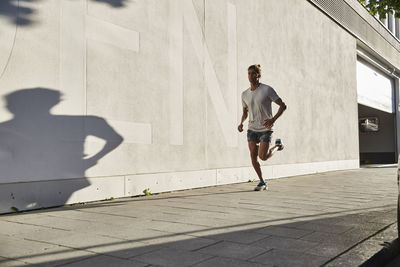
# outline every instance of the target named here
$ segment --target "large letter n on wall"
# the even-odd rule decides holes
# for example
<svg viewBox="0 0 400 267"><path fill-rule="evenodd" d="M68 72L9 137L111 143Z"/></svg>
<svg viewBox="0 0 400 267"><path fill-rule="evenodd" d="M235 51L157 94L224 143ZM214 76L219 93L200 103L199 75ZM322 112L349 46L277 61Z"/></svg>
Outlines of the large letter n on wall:
<svg viewBox="0 0 400 267"><path fill-rule="evenodd" d="M228 14L228 59L229 93L225 101L218 81L199 21L192 0L172 0L170 4L169 32L170 36L170 87L170 143L176 145L183 145L183 41L183 18L187 28L199 62L203 63L204 69L203 69L207 90L211 100L227 146L234 147L238 146L236 129L237 111L237 52L236 45L237 41L236 34L236 10L235 6L229 3L227 4Z"/></svg>

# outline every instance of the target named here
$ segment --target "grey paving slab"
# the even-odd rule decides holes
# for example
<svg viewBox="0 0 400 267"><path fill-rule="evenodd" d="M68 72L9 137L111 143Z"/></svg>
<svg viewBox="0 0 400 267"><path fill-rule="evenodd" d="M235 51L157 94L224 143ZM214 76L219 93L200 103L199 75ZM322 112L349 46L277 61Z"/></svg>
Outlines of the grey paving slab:
<svg viewBox="0 0 400 267"><path fill-rule="evenodd" d="M30 265L44 266L48 267L53 266L58 266L66 264L80 260L83 260L92 257L97 254L86 251L68 248L64 247L56 246L48 249L45 252L37 254L32 254L28 256L19 258L21 260L28 263Z"/></svg>
<svg viewBox="0 0 400 267"><path fill-rule="evenodd" d="M151 221L146 223L146 228L150 230L155 230L174 233L187 233L199 231L208 229L206 228L208 227L203 226L185 223L175 222L170 222L157 220L153 220Z"/></svg>
<svg viewBox="0 0 400 267"><path fill-rule="evenodd" d="M5 239L2 239L2 246L0 250L1 256L8 258L12 258L19 261L24 262L31 264L42 264L48 261L57 261L57 264L66 263L72 261L77 258L83 259L94 255L95 254L87 251L77 250L70 248L62 247L55 245L49 244L33 241L14 238L9 238ZM54 265L49 265L45 264L48 266L52 266Z"/></svg>
<svg viewBox="0 0 400 267"><path fill-rule="evenodd" d="M161 249L161 246L155 245L151 245L143 243L137 242L124 241L122 242L118 242L109 244L105 244L94 247L89 247L84 250L89 251L94 253L107 255L109 256L127 259L140 255L160 249Z"/></svg>
<svg viewBox="0 0 400 267"><path fill-rule="evenodd" d="M142 263L137 261L131 260L121 259L104 255L98 255L100 256L95 256L90 258L78 261L64 265L62 266L69 267L85 267L89 266L108 267L143 267L149 265L146 263Z"/></svg>
<svg viewBox="0 0 400 267"><path fill-rule="evenodd" d="M269 236L268 234L260 233L252 231L247 231L243 230L241 231L236 231L217 234L211 235L208 236L209 239L220 240L230 241L238 243L247 244L249 244L267 237Z"/></svg>
<svg viewBox="0 0 400 267"><path fill-rule="evenodd" d="M62 218L51 216L43 215L45 216L34 218L26 222L32 225L36 225L43 226L49 228L61 229L66 230L72 230L82 228L89 228L92 222L88 221L71 219L67 218Z"/></svg>
<svg viewBox="0 0 400 267"><path fill-rule="evenodd" d="M126 242L126 241L120 239L109 237L97 235L79 233L76 233L65 236L60 236L41 240L41 242L45 242L50 244L59 245L72 248L79 249L83 249L88 251L92 251L96 252L97 249L102 247L111 246L115 244L120 244Z"/></svg>
<svg viewBox="0 0 400 267"><path fill-rule="evenodd" d="M204 247L206 247L216 243L218 241L211 239L197 237L189 236L179 236L179 238L174 238L174 240L169 242L163 242L162 245L167 247L181 250L194 251Z"/></svg>
<svg viewBox="0 0 400 267"><path fill-rule="evenodd" d="M144 227L140 228L141 227L135 227L131 228L118 229L114 228L109 228L108 231L104 231L100 236L116 239L132 241L139 242L143 242L145 243L155 238L166 237L170 236L175 235L174 233L162 232L163 231L145 229L147 228Z"/></svg>
<svg viewBox="0 0 400 267"><path fill-rule="evenodd" d="M340 216L330 217L325 216L322 218L315 219L314 218L313 223L322 224L331 225L335 224L340 225L344 220L344 218Z"/></svg>
<svg viewBox="0 0 400 267"><path fill-rule="evenodd" d="M3 214L0 218L0 221L23 222L21 223L24 223L28 222L32 219L39 218L43 217L43 214L34 212L30 211L32 212L16 213L15 213L4 215Z"/></svg>
<svg viewBox="0 0 400 267"><path fill-rule="evenodd" d="M151 245L164 245L170 247L177 248L185 250L193 250L197 249L216 243L217 241L211 239L196 237L188 235L176 234L172 234L168 233L168 234L155 237L145 240L142 242Z"/></svg>
<svg viewBox="0 0 400 267"><path fill-rule="evenodd" d="M353 229L368 230L376 231L381 229L388 225L388 223L380 222L365 222L361 223L357 222L346 221L346 222L337 223L337 225L348 226L352 227Z"/></svg>
<svg viewBox="0 0 400 267"><path fill-rule="evenodd" d="M301 240L311 241L312 242L321 243L328 242L338 244L336 243L352 245L358 242L365 238L365 232L355 233L348 234L350 233L348 232L339 235L337 234L328 233L324 232L314 232L310 234L302 237L301 236Z"/></svg>
<svg viewBox="0 0 400 267"><path fill-rule="evenodd" d="M275 249L274 249L254 258L250 261L261 263L265 266L297 266L302 267L300 266L309 267L320 266L328 260L330 259L318 256L295 252Z"/></svg>
<svg viewBox="0 0 400 267"><path fill-rule="evenodd" d="M147 220L134 217L123 216L119 216L114 214L113 215L102 213L98 213L85 210L73 210L71 211L67 210L65 211L60 211L56 213L51 213L50 216L62 218L66 218L78 220L88 221L95 222L99 222L110 225L122 226L136 222L143 222Z"/></svg>
<svg viewBox="0 0 400 267"><path fill-rule="evenodd" d="M312 230L307 230L291 228L287 227L277 226L270 226L256 230L257 233L261 233L275 236L279 236L293 238L300 238L309 234L313 232ZM301 226L302 224L298 225Z"/></svg>
<svg viewBox="0 0 400 267"><path fill-rule="evenodd" d="M316 246L310 249L304 251L308 254L330 258L333 258L338 255L344 252L351 247L352 244L344 243L339 243L332 241L334 242L328 242L320 243Z"/></svg>
<svg viewBox="0 0 400 267"><path fill-rule="evenodd" d="M74 231L68 230L63 230L48 228L50 229L42 229L35 231L25 233L21 233L17 235L14 235L14 237L19 237L17 238L35 241L43 241L45 242L50 241L54 239L59 239L65 237L67 237L71 235L76 234Z"/></svg>
<svg viewBox="0 0 400 267"><path fill-rule="evenodd" d="M38 225L39 226L29 224L25 224L13 222L6 221L4 220L0 220L0 234L12 236L10 235L17 235L23 233L30 233L30 232L39 230L48 229L48 227L46 227Z"/></svg>
<svg viewBox="0 0 400 267"><path fill-rule="evenodd" d="M369 222L383 223L390 224L397 222L397 216L394 214L386 214L388 215L377 216Z"/></svg>
<svg viewBox="0 0 400 267"><path fill-rule="evenodd" d="M224 226L229 225L229 222L226 220L214 218L206 217L193 217L170 214L164 214L154 214L152 219L156 220L170 222L175 222L185 224L189 224L206 227L213 227Z"/></svg>
<svg viewBox="0 0 400 267"><path fill-rule="evenodd" d="M373 256L376 252L380 250L382 247L377 245L373 242L366 241L352 252L353 253L347 253L344 255L336 259L332 262L326 265L329 266L359 266L369 258Z"/></svg>
<svg viewBox="0 0 400 267"><path fill-rule="evenodd" d="M303 240L290 238L274 236L271 236L264 239L252 243L252 245L257 246L263 248L267 250L274 249L279 249L298 252L303 252L307 250L311 249L319 245L319 243L306 241Z"/></svg>
<svg viewBox="0 0 400 267"><path fill-rule="evenodd" d="M147 222L135 222L130 224L118 225L120 226L113 225L109 225L98 222L94 222L89 224L88 223L88 227L77 228L71 231L75 233L80 233L96 235L110 236L122 239L129 239L128 236L132 237L132 235L139 231L143 230L145 232L153 232L145 226Z"/></svg>
<svg viewBox="0 0 400 267"><path fill-rule="evenodd" d="M329 214L333 214L341 212L346 212L347 210L343 208L337 208L325 207L327 208L323 210L323 212Z"/></svg>
<svg viewBox="0 0 400 267"><path fill-rule="evenodd" d="M342 225L332 224L324 224L311 222L309 223L308 223L298 226L299 229L314 231L330 233L334 233L338 234L343 233L352 229L353 229L353 226Z"/></svg>
<svg viewBox="0 0 400 267"><path fill-rule="evenodd" d="M55 245L38 242L28 240L20 239L13 237L3 237L1 241L0 252L0 256L7 258L19 259L23 257L29 257L29 255L40 254L44 253Z"/></svg>
<svg viewBox="0 0 400 267"><path fill-rule="evenodd" d="M374 244L384 242L387 237L374 237L375 233L395 220L397 195L396 168L383 170L365 169L307 175L268 181L271 189L267 192L253 192L254 183L247 183L182 191L142 197L69 206L24 213L0 216L0 238L9 242L3 257L11 258L17 262L33 264L53 264L79 262L90 264L89 256L96 260L106 255L105 261L112 264L114 258L122 261L126 265L130 259L147 264L173 266L197 264L201 266L232 266L252 263L245 260L259 257L260 261L254 264L267 264L266 261L279 264L280 257L293 267L300 254L308 254L310 259L331 259L370 236L363 246L377 248ZM338 258L343 262L353 263L359 255L349 253L347 258L342 256ZM11 265L13 260L7 260Z"/></svg>
<svg viewBox="0 0 400 267"><path fill-rule="evenodd" d="M1 257L0 258L0 266L3 267L10 267L23 266L27 266L32 265L26 262L14 260L13 259L9 259Z"/></svg>
<svg viewBox="0 0 400 267"><path fill-rule="evenodd" d="M262 253L268 250L260 247L243 244L236 243L227 241L223 241L218 243L199 250L197 251L203 254L226 257L234 258L239 259L249 259Z"/></svg>
<svg viewBox="0 0 400 267"><path fill-rule="evenodd" d="M195 265L193 264L199 263L208 259L213 256L202 254L197 252L193 252L182 250L168 248L164 248L159 250L138 256L132 259L141 262L143 262L160 266L174 266L172 267Z"/></svg>
<svg viewBox="0 0 400 267"><path fill-rule="evenodd" d="M315 205L308 203L301 204L295 201L292 203L282 203L275 205L276 207L281 208L285 208L286 206L287 205L291 205L289 206L298 210L313 211L320 212L327 208L326 207L322 205Z"/></svg>
<svg viewBox="0 0 400 267"><path fill-rule="evenodd" d="M369 239L364 242L358 244L354 248L349 251L345 253L328 264L328 266L345 266L350 264L354 266L359 266L370 258L382 249L385 245L390 243L394 241L398 236L397 227L395 223L388 228L383 231L376 234Z"/></svg>
<svg viewBox="0 0 400 267"><path fill-rule="evenodd" d="M190 234L191 236L209 238L215 240L224 240L229 237L227 236L222 236L226 234L231 234L231 237L239 240L244 237L243 236L240 232L245 231L250 231L250 232L254 229L259 229L258 224L245 224L239 223L239 224L223 226L213 227L208 228L210 229L200 231L192 232ZM252 234L250 238L258 238Z"/></svg>
<svg viewBox="0 0 400 267"><path fill-rule="evenodd" d="M198 264L192 265L195 267L219 267L223 266L236 267L262 267L266 265L262 264L246 261L236 259L220 257L215 257Z"/></svg>
<svg viewBox="0 0 400 267"><path fill-rule="evenodd" d="M223 213L229 213L229 207L223 211L221 210L221 206L218 206L208 205L208 203L200 203L202 204L197 203L177 201L176 200L174 201L164 201L160 203L159 204L160 209L164 211L168 210L169 211L174 211L180 214L185 214L189 212L202 211L214 212Z"/></svg>
<svg viewBox="0 0 400 267"><path fill-rule="evenodd" d="M298 228L299 226L309 222L309 220L311 220L314 218L311 218L307 216L308 217L300 217L292 219L280 221L282 223L270 225L267 226L275 226L288 228L293 229L302 230ZM307 231L309 230L304 230Z"/></svg>

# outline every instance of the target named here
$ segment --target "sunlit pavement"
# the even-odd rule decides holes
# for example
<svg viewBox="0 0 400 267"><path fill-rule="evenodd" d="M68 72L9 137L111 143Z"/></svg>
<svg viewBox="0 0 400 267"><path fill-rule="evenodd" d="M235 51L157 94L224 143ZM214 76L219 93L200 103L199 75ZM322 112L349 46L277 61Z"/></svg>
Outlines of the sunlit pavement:
<svg viewBox="0 0 400 267"><path fill-rule="evenodd" d="M268 191L252 192L255 183L246 183L175 192L149 196L99 202L0 216L0 266L17 266L38 264L42 266L233 266L359 266L381 249L383 244L396 238L397 170L395 166L384 166L380 168L365 168L270 180Z"/></svg>

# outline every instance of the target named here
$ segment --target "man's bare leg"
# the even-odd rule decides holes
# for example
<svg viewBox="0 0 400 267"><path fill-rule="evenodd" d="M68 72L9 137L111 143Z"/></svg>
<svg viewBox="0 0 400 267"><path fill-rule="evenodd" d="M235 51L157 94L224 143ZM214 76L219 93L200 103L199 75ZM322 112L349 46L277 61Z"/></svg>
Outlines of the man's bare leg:
<svg viewBox="0 0 400 267"><path fill-rule="evenodd" d="M272 157L273 155L273 154L281 147L276 145L269 149L269 143L267 142L261 142L260 144L260 148L258 152L258 156L261 160L265 161Z"/></svg>
<svg viewBox="0 0 400 267"><path fill-rule="evenodd" d="M262 178L262 174L260 166L260 164L258 161L259 148L256 142L251 141L247 143L249 147L252 164L260 180L260 182L264 182L264 179Z"/></svg>

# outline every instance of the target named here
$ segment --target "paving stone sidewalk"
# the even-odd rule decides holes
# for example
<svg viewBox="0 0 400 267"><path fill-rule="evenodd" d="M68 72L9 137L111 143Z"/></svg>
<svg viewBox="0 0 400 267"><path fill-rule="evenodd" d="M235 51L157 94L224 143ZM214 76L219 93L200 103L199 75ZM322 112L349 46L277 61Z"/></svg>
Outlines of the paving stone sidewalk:
<svg viewBox="0 0 400 267"><path fill-rule="evenodd" d="M365 168L354 170L324 173L271 180L269 191L257 192L251 191L256 183L246 183L175 192L149 196L90 203L0 216L0 266L21 266L25 265L52 266L252 266L358 266L379 250L384 242L390 242L395 231L397 196L397 169L393 166L378 168ZM388 231L393 234L382 235Z"/></svg>

